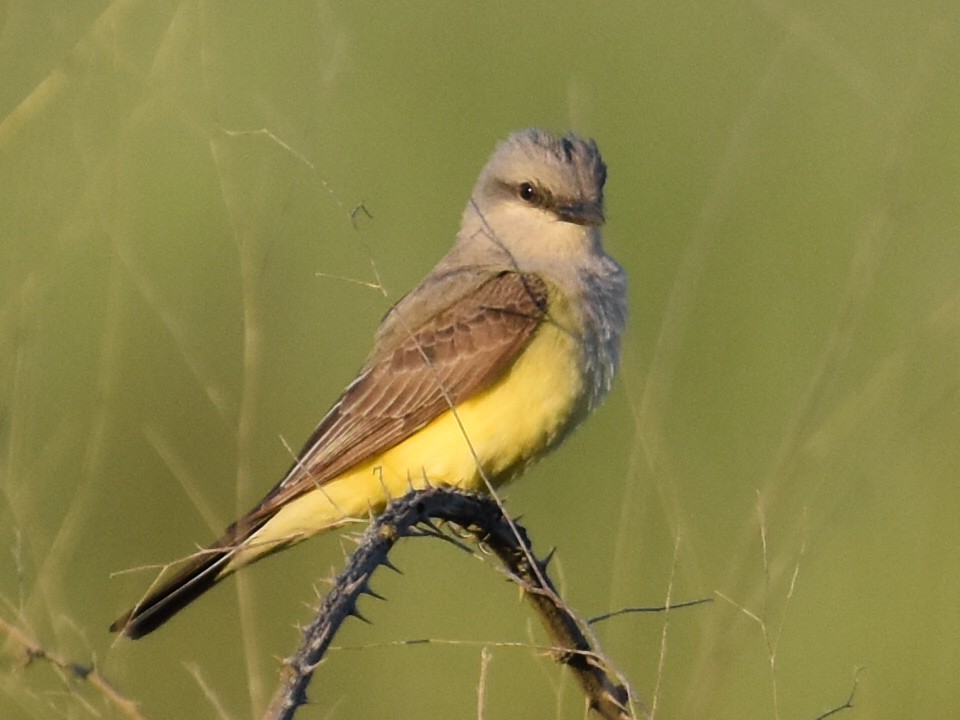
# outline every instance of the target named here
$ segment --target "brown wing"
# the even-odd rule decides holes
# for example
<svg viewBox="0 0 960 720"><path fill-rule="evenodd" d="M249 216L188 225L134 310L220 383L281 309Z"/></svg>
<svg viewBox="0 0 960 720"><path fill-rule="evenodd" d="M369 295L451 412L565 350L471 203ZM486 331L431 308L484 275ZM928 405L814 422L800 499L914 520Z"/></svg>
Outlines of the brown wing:
<svg viewBox="0 0 960 720"><path fill-rule="evenodd" d="M456 277L446 277L443 286L457 298L446 303L419 297L416 291L395 306L385 319L378 338L392 337L378 345L358 377L346 390L306 443L288 474L239 525L238 529L259 525L290 500L330 480L363 461L393 447L461 401L487 387L509 366L537 329L547 311L547 287L537 275L506 271L483 275L475 288L464 290L463 283L477 283L476 270L463 272L461 287L455 291ZM405 317L404 308L425 308L436 307L423 318Z"/></svg>

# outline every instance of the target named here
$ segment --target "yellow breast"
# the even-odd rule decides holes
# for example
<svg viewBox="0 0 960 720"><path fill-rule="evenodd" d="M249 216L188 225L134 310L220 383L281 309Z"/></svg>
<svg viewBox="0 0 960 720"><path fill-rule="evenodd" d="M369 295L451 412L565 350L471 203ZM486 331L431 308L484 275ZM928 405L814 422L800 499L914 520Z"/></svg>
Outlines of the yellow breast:
<svg viewBox="0 0 960 720"><path fill-rule="evenodd" d="M445 413L396 446L286 504L238 553L225 572L230 572L260 556L343 523L380 512L391 498L400 497L411 489L433 485L448 485L476 491L486 491L486 479L495 486L512 478L554 446L582 419L587 410L581 340L576 317L566 304L551 300L548 317L509 369L496 383Z"/></svg>

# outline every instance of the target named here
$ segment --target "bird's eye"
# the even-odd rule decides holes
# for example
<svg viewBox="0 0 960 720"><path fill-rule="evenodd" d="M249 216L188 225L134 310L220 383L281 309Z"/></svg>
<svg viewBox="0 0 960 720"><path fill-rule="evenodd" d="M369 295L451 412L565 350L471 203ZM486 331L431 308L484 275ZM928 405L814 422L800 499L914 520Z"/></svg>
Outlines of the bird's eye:
<svg viewBox="0 0 960 720"><path fill-rule="evenodd" d="M518 193L521 199L531 204L535 204L538 200L539 194L536 187L531 182L522 182L518 187Z"/></svg>

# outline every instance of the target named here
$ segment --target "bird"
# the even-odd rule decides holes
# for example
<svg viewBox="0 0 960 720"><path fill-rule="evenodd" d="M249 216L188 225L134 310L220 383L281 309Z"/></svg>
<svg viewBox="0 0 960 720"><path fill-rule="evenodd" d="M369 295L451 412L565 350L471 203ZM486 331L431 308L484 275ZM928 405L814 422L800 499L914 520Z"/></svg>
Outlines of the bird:
<svg viewBox="0 0 960 720"><path fill-rule="evenodd" d="M514 132L499 143L478 178L464 210L454 244L424 279L386 312L375 334L373 347L361 369L309 436L284 476L248 513L229 526L215 543L194 555L168 580L152 588L109 628L135 640L152 632L215 585L244 566L315 535L382 512L390 500L414 488L445 486L486 493L515 478L558 444L593 411L608 392L618 368L627 314L627 273L603 248L605 166L595 140L533 128Z"/></svg>

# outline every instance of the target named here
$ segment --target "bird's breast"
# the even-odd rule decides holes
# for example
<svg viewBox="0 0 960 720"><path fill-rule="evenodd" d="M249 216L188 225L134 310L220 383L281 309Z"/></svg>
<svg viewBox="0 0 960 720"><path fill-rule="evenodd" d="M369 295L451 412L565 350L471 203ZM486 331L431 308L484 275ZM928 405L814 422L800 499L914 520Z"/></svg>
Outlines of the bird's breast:
<svg viewBox="0 0 960 720"><path fill-rule="evenodd" d="M491 386L458 406L450 418L438 418L438 423L454 421L461 443L469 441L484 472L495 485L510 479L561 441L569 431L585 416L588 406L586 390L590 383L584 376L580 336L566 319L551 313L502 377ZM466 475L476 474L476 464L471 456L471 466L462 470Z"/></svg>
<svg viewBox="0 0 960 720"><path fill-rule="evenodd" d="M261 555L275 547L273 543L297 541L351 519L382 511L389 499L402 496L412 488L447 485L478 491L486 491L488 479L494 487L511 479L560 442L587 413L594 402L593 364L585 361L581 316L553 297L546 318L512 364L491 385L447 411L397 445L286 505L257 536Z"/></svg>

